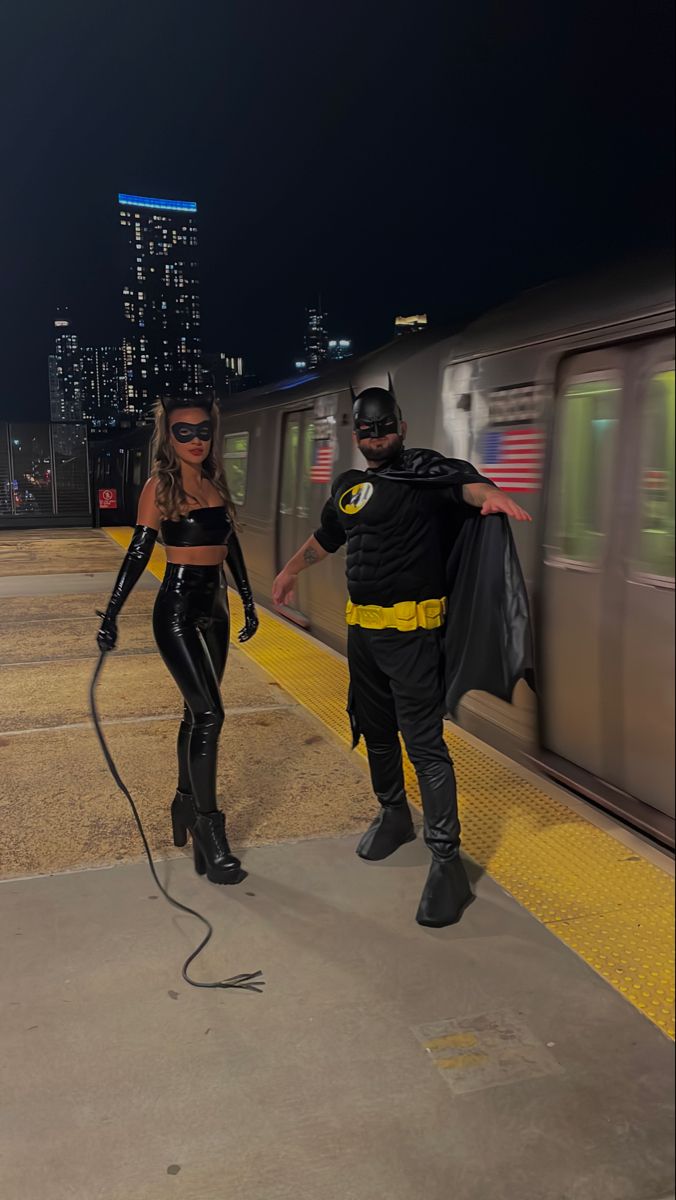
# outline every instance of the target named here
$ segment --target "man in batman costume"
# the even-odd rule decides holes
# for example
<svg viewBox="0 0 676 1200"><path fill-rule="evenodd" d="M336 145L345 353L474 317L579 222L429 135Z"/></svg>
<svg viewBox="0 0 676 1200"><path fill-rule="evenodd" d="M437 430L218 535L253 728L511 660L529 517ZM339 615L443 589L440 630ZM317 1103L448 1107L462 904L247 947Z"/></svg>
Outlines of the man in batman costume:
<svg viewBox="0 0 676 1200"><path fill-rule="evenodd" d="M433 859L415 920L422 925L438 927L455 923L473 896L459 852L460 830L453 765L443 737L443 713L454 713L464 692L483 689L509 701L518 678L533 671L527 598L508 519L531 520L528 514L465 461L445 458L431 449L404 449L406 428L388 376L388 388L370 387L353 396L354 439L366 461L366 471L347 470L334 481L317 530L289 561L273 584L273 601L280 606L291 598L297 574L347 544L349 702L354 744L364 735L374 790L382 808L356 851L366 860L382 860L416 836L405 792L399 736L400 732L419 781L424 817L424 837Z"/></svg>

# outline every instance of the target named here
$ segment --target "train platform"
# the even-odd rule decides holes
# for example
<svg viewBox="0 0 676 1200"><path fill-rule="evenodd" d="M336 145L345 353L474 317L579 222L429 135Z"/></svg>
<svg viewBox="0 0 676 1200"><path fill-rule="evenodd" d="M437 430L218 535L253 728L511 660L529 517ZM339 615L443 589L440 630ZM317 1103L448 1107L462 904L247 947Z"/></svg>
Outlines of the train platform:
<svg viewBox="0 0 676 1200"><path fill-rule="evenodd" d="M181 982L180 964L202 935L198 923L167 907L149 875L129 808L107 772L88 717L87 690L96 658L94 611L108 596L130 531L0 531L0 980L2 1089L0 1103L0 1192L5 1200L416 1200L669 1200L674 1192L673 859L567 794L450 727L448 736L458 773L465 853L478 898L452 930L421 929L413 919L426 874L427 853L420 837L382 864L365 864L353 850L374 809L363 753L349 751L344 659L264 610L258 635L243 648L234 643L223 686L225 713L218 788L249 877L239 888L216 888L194 874L189 857L172 846L167 810L175 785L174 745L182 705L153 645L150 615L163 558L159 550L120 619L120 647L105 663L98 699L112 753L138 804L164 883L212 920L216 934L194 973L205 980L261 969L267 984L262 993L197 991ZM233 628L239 628L239 601L233 597Z"/></svg>

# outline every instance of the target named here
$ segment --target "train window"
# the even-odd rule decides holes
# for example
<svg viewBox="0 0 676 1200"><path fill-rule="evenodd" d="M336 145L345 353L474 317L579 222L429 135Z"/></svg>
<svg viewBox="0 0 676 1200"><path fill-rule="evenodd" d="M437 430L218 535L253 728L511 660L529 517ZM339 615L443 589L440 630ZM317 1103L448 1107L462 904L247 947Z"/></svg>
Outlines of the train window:
<svg viewBox="0 0 676 1200"><path fill-rule="evenodd" d="M294 512L295 504L300 436L300 417L296 415L289 415L285 421L281 486L280 491L279 512L283 515L289 515Z"/></svg>
<svg viewBox="0 0 676 1200"><path fill-rule="evenodd" d="M225 471L233 502L237 505L242 505L245 501L247 477L249 434L245 432L225 435L223 442L223 456Z"/></svg>
<svg viewBox="0 0 676 1200"><path fill-rule="evenodd" d="M650 378L642 402L640 418L640 441L641 449L638 505L639 519L633 561L634 570L639 574L670 580L674 578L675 534L675 487L674 454L675 420L675 384L674 367L672 363L655 371Z"/></svg>
<svg viewBox="0 0 676 1200"><path fill-rule="evenodd" d="M555 440L555 480L551 528L554 554L569 561L591 566L600 562L610 518L611 486L622 390L620 375L611 371L569 376L558 400Z"/></svg>

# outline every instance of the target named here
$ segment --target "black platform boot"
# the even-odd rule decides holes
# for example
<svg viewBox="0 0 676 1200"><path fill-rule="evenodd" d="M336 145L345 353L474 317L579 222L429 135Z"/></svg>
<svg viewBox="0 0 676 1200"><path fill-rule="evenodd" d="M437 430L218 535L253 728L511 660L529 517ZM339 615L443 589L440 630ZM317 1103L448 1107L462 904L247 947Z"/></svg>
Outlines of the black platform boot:
<svg viewBox="0 0 676 1200"><path fill-rule="evenodd" d="M205 813L197 811L194 825L191 830L193 845L195 870L200 875L205 874L210 881L219 884L238 884L248 876L243 869L239 860L231 852L226 836L224 814L218 810Z"/></svg>
<svg viewBox="0 0 676 1200"><path fill-rule="evenodd" d="M231 853L225 834L223 814L216 810L207 814L200 814L195 807L192 794L177 791L171 806L171 816L174 846L181 847L186 846L188 831L192 836L195 871L199 874L206 874L211 881L222 883L237 883L247 876L241 868L241 861ZM215 831L212 838L208 833L201 833L207 847L212 847L210 852L203 851L202 846L195 838L195 829L200 815L211 819L215 818ZM209 874L208 863L212 863L212 874ZM212 878L214 872L218 873L219 879ZM220 817L220 833L218 829L219 822ZM233 878L239 873L239 878Z"/></svg>
<svg viewBox="0 0 676 1200"><path fill-rule="evenodd" d="M186 845L188 832L195 824L195 812L192 794L177 790L171 805L171 818L174 846L181 847Z"/></svg>
<svg viewBox="0 0 676 1200"><path fill-rule="evenodd" d="M408 804L404 799L404 802L394 805L383 805L379 813L359 842L356 853L363 859L371 861L379 861L388 857L402 845L416 839L416 835Z"/></svg>
<svg viewBox="0 0 676 1200"><path fill-rule="evenodd" d="M449 860L433 859L422 895L416 917L417 923L423 926L436 927L444 927L457 923L464 911L474 898L462 859L459 854Z"/></svg>

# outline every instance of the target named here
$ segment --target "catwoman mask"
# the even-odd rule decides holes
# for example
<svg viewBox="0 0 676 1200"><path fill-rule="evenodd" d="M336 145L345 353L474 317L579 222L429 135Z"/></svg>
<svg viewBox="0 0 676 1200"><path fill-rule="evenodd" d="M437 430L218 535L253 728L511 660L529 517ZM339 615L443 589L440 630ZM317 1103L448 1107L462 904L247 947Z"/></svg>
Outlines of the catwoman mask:
<svg viewBox="0 0 676 1200"><path fill-rule="evenodd" d="M206 420L199 423L179 422L174 423L171 427L171 432L176 441L183 444L187 444L196 438L205 443L209 442L212 438L212 426L210 421Z"/></svg>

